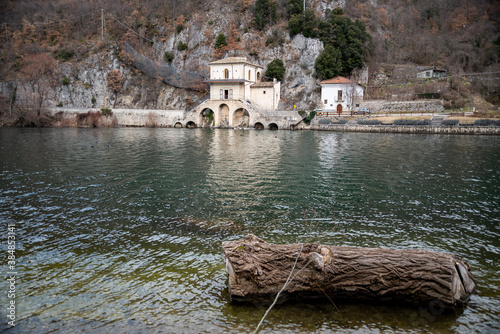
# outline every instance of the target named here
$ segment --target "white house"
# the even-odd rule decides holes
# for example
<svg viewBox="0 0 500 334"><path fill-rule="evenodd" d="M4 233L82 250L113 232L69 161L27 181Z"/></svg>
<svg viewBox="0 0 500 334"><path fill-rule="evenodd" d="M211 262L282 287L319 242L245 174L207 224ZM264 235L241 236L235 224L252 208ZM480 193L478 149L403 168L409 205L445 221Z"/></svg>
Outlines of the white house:
<svg viewBox="0 0 500 334"><path fill-rule="evenodd" d="M418 67L416 68L420 71L417 73L417 78L425 79L434 78L446 78L446 71L447 70L435 68L437 67L423 68Z"/></svg>
<svg viewBox="0 0 500 334"><path fill-rule="evenodd" d="M256 107L263 110L276 110L280 99L280 82L275 80L272 82L261 82L263 74L263 67L249 62L245 57L229 57L224 59L210 62L210 80L205 81L210 84L210 100L234 100L247 101Z"/></svg>
<svg viewBox="0 0 500 334"><path fill-rule="evenodd" d="M334 78L321 81L320 83L321 87L321 92L322 110L340 113L348 111L352 111L359 107L360 102L363 100L363 87L355 82L343 77L339 76Z"/></svg>

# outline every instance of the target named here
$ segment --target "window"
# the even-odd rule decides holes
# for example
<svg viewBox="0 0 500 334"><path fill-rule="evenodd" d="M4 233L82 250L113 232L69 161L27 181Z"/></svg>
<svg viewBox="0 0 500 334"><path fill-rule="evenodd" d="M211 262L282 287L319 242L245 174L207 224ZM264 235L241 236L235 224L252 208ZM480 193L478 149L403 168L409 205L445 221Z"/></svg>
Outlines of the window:
<svg viewBox="0 0 500 334"><path fill-rule="evenodd" d="M328 104L328 100L326 98L324 101L325 106L326 105Z"/></svg>
<svg viewBox="0 0 500 334"><path fill-rule="evenodd" d="M224 77L225 79L229 79L229 71L230 70L226 69L224 71Z"/></svg>
<svg viewBox="0 0 500 334"><path fill-rule="evenodd" d="M266 93L265 89L263 92L264 96Z"/></svg>
<svg viewBox="0 0 500 334"><path fill-rule="evenodd" d="M222 100L224 97L224 93L223 89L220 89L220 99Z"/></svg>
<svg viewBox="0 0 500 334"><path fill-rule="evenodd" d="M260 72L257 72L257 81L260 81Z"/></svg>
<svg viewBox="0 0 500 334"><path fill-rule="evenodd" d="M249 70L248 73L248 79L250 82L251 78L251 70Z"/></svg>
<svg viewBox="0 0 500 334"><path fill-rule="evenodd" d="M342 90L339 90L338 92L337 101L342 101Z"/></svg>
<svg viewBox="0 0 500 334"><path fill-rule="evenodd" d="M357 109L360 105L361 104L356 104L355 106Z"/></svg>

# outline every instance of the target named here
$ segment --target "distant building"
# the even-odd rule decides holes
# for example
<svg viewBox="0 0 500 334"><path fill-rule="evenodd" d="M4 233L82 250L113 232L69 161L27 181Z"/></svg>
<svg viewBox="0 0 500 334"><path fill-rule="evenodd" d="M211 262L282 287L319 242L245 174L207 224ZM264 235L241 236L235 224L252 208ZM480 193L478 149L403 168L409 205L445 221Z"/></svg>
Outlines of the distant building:
<svg viewBox="0 0 500 334"><path fill-rule="evenodd" d="M418 68L419 72L417 74L417 78L425 79L434 78L445 78L447 73L446 70L442 69L438 69L435 67L431 67L429 68Z"/></svg>
<svg viewBox="0 0 500 334"><path fill-rule="evenodd" d="M208 127L269 129L290 128L299 118L297 113L292 111L277 111L280 99L280 82L275 80L271 82L263 82L264 71L262 66L250 63L245 57L230 57L220 60L210 62L210 80L203 81L210 84L210 98L202 102L187 113L185 119L178 121L177 127Z"/></svg>
<svg viewBox="0 0 500 334"><path fill-rule="evenodd" d="M247 101L256 107L263 110L276 110L280 99L280 82L275 80L272 82L262 82L263 72L263 67L249 62L245 57L229 57L224 59L210 62L210 80L206 80L210 85L210 100L236 100Z"/></svg>
<svg viewBox="0 0 500 334"><path fill-rule="evenodd" d="M343 77L339 76L334 78L321 81L320 83L321 87L321 92L322 110L327 111L340 113L348 111L352 111L359 107L359 105L363 99L363 87L355 82Z"/></svg>

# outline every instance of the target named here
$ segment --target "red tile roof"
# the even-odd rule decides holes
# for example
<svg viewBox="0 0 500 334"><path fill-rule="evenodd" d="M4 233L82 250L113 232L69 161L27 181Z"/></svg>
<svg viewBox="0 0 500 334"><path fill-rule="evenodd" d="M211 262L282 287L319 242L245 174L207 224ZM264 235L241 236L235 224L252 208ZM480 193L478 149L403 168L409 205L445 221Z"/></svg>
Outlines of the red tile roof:
<svg viewBox="0 0 500 334"><path fill-rule="evenodd" d="M320 84L345 84L356 83L344 77L338 76L334 78L321 81Z"/></svg>

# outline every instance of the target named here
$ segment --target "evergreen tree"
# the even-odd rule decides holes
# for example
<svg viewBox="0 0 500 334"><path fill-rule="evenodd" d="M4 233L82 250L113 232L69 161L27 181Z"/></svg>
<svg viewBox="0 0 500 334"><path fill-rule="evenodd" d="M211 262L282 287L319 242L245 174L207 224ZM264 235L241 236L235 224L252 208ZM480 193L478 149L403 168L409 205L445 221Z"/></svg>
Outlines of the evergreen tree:
<svg viewBox="0 0 500 334"><path fill-rule="evenodd" d="M254 16L254 20L255 26L258 30L262 30L270 23L277 20L277 5L274 1L268 0L257 0L255 3Z"/></svg>
<svg viewBox="0 0 500 334"><path fill-rule="evenodd" d="M365 25L358 20L353 21L348 17L344 16L342 10L336 10L329 12L324 20L316 18L314 11L310 9L306 9L304 15L297 15L291 18L288 23L289 32L292 37L301 32L305 37L318 38L324 43L325 47L324 54L332 57L334 52L330 49L327 53L326 48L330 46L334 47L340 54L340 62L332 61L330 63L334 68L327 72L345 76L349 76L353 69L362 67L364 63L364 59L366 48L366 42L370 41L371 37L366 31ZM320 67L325 64L325 60L322 60ZM322 68L320 72L325 72L327 68ZM291 1L288 3L295 3L295 1Z"/></svg>
<svg viewBox="0 0 500 334"><path fill-rule="evenodd" d="M216 40L214 48L217 49L219 49L223 47L228 45L226 38L226 37L223 33L219 33L219 34Z"/></svg>
<svg viewBox="0 0 500 334"><path fill-rule="evenodd" d="M284 76L285 70L285 68L283 62L279 59L275 59L267 65L266 76L269 78L275 78L280 81L282 81Z"/></svg>
<svg viewBox="0 0 500 334"><path fill-rule="evenodd" d="M286 5L288 17L289 19L294 17L295 16L302 15L303 13L303 0L289 0Z"/></svg>
<svg viewBox="0 0 500 334"><path fill-rule="evenodd" d="M342 55L340 50L330 45L329 44L317 58L315 63L316 75L322 80L323 80L335 77L342 73Z"/></svg>

